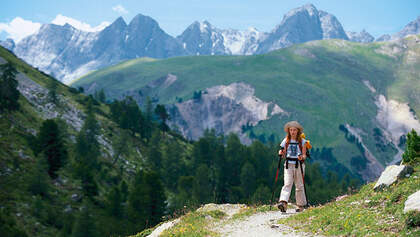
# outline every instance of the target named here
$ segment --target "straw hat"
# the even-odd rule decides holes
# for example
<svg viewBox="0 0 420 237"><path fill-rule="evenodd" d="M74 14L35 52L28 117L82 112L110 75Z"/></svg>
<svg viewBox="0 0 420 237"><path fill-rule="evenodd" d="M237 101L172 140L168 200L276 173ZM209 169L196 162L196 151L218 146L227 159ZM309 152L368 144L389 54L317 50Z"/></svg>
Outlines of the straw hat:
<svg viewBox="0 0 420 237"><path fill-rule="evenodd" d="M296 121L291 121L287 123L286 123L284 127L284 131L287 133L289 129L289 128L294 127L300 130L301 134L303 131L303 127Z"/></svg>

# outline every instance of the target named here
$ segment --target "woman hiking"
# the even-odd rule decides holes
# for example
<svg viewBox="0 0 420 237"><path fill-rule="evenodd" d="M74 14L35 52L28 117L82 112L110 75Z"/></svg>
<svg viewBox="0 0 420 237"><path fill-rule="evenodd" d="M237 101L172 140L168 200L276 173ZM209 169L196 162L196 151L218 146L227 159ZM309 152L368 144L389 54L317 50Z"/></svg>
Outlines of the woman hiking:
<svg viewBox="0 0 420 237"><path fill-rule="evenodd" d="M282 188L279 200L280 202L278 207L282 212L286 212L288 202L294 182L295 188L296 203L298 207L297 212L303 211L307 201L305 197L304 188L303 178L305 166L304 162L306 158L306 145L305 147L306 140L302 138L303 128L297 121L290 121L284 126L284 130L287 134L281 144L280 143L281 148L279 152L280 157L285 157L286 159L284 166L284 185ZM301 165L302 169L298 166Z"/></svg>

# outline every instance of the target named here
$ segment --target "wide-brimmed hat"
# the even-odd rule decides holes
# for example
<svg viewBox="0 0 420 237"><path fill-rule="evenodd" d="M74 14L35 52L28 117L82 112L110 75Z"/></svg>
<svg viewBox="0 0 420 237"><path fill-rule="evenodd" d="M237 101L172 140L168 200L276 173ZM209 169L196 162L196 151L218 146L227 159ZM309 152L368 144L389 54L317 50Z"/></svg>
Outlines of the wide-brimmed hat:
<svg viewBox="0 0 420 237"><path fill-rule="evenodd" d="M287 123L286 123L284 127L284 131L287 133L290 127L294 127L300 130L300 132L303 132L303 127L296 121L291 121Z"/></svg>

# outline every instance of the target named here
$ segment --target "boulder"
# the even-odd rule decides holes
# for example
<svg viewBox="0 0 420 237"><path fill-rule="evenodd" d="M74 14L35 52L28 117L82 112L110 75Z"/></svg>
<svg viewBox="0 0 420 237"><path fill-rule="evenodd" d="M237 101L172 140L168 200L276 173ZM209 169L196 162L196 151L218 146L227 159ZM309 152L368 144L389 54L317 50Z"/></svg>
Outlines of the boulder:
<svg viewBox="0 0 420 237"><path fill-rule="evenodd" d="M404 209L404 213L406 213L413 210L420 211L420 190L418 190L418 191L414 193L409 196L405 203Z"/></svg>
<svg viewBox="0 0 420 237"><path fill-rule="evenodd" d="M374 190L377 191L389 186L396 182L399 179L405 177L405 176L410 174L414 171L412 167L411 166L399 165L390 165L383 171L377 182L374 187Z"/></svg>

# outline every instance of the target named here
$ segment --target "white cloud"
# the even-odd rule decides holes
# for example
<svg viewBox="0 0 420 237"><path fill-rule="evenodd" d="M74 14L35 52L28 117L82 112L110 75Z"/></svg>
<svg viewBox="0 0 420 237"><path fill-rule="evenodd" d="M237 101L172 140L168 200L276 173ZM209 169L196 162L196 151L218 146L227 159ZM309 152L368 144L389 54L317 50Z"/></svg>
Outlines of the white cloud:
<svg viewBox="0 0 420 237"><path fill-rule="evenodd" d="M123 6L119 4L120 5L117 5L113 7L112 6L112 10L118 13L123 14L128 14L128 12Z"/></svg>
<svg viewBox="0 0 420 237"><path fill-rule="evenodd" d="M93 27L88 24L72 18L64 16L60 14L55 17L55 18L51 23L58 25L64 25L67 23L71 25L77 29L84 31L91 32L101 31L102 30L109 25L110 25L110 23L105 21L98 25L99 26Z"/></svg>
<svg viewBox="0 0 420 237"><path fill-rule="evenodd" d="M7 23L0 23L0 32L5 31L8 35L8 37L13 39L16 43L18 42L27 36L28 36L37 32L41 26L41 24L27 20L24 20L24 19L20 17L15 17L11 22Z"/></svg>

